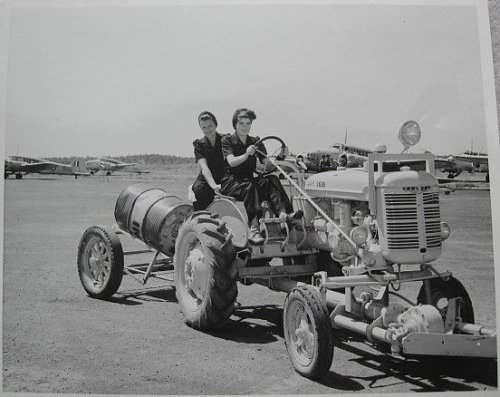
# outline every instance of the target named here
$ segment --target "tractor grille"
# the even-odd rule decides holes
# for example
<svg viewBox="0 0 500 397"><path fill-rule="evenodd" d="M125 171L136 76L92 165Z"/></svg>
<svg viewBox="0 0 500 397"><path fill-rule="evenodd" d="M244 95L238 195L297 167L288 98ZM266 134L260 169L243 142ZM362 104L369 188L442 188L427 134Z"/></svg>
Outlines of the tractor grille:
<svg viewBox="0 0 500 397"><path fill-rule="evenodd" d="M428 192L412 192L410 193L384 193L386 215L385 219L386 225L387 249L391 250L420 250L423 248L441 247L439 200L438 193Z"/></svg>
<svg viewBox="0 0 500 397"><path fill-rule="evenodd" d="M423 193L424 216L425 222L425 236L427 248L440 247L442 242L441 235L440 209L439 204L439 194L436 192L432 193Z"/></svg>

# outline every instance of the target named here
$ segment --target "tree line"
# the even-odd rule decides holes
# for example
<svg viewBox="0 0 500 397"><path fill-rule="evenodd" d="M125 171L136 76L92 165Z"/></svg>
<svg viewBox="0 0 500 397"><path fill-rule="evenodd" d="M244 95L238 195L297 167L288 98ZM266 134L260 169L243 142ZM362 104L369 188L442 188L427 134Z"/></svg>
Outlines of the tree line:
<svg viewBox="0 0 500 397"><path fill-rule="evenodd" d="M157 165L189 164L194 164L194 157L184 157L172 155L154 154L141 154L139 155L111 156L98 156L100 157L109 158L125 162L135 163L139 163L152 166ZM83 160L86 161L97 157L88 156L84 157L78 156L71 156L67 157L51 157L46 159L50 161L59 162L67 164L71 163L75 160Z"/></svg>

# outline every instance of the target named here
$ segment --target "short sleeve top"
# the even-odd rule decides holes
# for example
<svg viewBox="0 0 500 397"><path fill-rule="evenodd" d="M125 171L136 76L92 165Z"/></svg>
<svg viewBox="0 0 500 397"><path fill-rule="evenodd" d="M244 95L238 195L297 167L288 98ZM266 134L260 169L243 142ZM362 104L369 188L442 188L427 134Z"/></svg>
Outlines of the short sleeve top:
<svg viewBox="0 0 500 397"><path fill-rule="evenodd" d="M247 136L246 143L243 144L236 133L225 135L222 139L222 148L226 169L226 174L230 174L238 179L247 178L252 178L256 167L256 157L258 156L261 162L266 157L258 153L254 156L249 156L247 160L241 164L235 167L231 167L227 162L228 155L232 155L236 157L240 156L246 153L246 149L250 146L255 144L261 138L257 137ZM267 154L266 150L263 144L258 144L257 146L260 151Z"/></svg>
<svg viewBox="0 0 500 397"><path fill-rule="evenodd" d="M193 140L194 153L196 162L202 158L205 158L208 166L216 183L219 184L225 172L225 167L224 158L222 152L222 147L221 143L222 139L222 135L216 132L216 137L215 144L213 148L209 140L206 136L200 139Z"/></svg>

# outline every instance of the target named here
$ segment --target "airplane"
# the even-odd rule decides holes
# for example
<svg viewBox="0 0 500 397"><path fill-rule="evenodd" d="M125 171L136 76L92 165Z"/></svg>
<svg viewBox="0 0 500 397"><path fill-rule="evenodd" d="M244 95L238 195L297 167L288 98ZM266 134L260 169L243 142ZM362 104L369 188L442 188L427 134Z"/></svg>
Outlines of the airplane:
<svg viewBox="0 0 500 397"><path fill-rule="evenodd" d="M445 159L436 159L436 169L440 169L444 172L448 172L448 179L453 179L462 173L462 171L466 171L470 173L479 172L486 173L485 181L489 183L488 155L484 153L475 152L467 150L460 154L450 156Z"/></svg>
<svg viewBox="0 0 500 397"><path fill-rule="evenodd" d="M339 143L335 143L327 149L308 152L304 157L304 162L308 169L309 170L314 172L323 171L330 169L335 169L339 166L349 168L362 167L364 162L367 161L368 154L376 152L385 151L386 149L384 145L376 144L373 150L371 150L356 146L343 144ZM323 157L329 157L333 164L329 167L324 168L319 165Z"/></svg>
<svg viewBox="0 0 500 397"><path fill-rule="evenodd" d="M87 168L92 175L102 170L108 177L112 173L119 170L123 170L125 172L132 172L140 174L143 173L148 173L148 171L140 170L125 170L124 168L132 166L136 166L141 163L126 163L115 159L105 158L98 158L86 161Z"/></svg>
<svg viewBox="0 0 500 397"><path fill-rule="evenodd" d="M344 143L335 143L325 150L317 150L312 152L308 152L304 157L304 162L310 172L320 172L330 170L334 170L340 167L351 168L362 167L365 161L367 161L368 155L375 152L384 152L387 150L384 144L376 144L372 150L361 147L351 145L347 145L348 127L345 132L345 136Z"/></svg>
<svg viewBox="0 0 500 397"><path fill-rule="evenodd" d="M336 143L327 149L308 152L305 156L304 162L309 172L320 172L341 167L351 168L356 167L362 167L364 162L368 160L368 154L385 151L385 146L378 144L371 150L360 147ZM448 179L438 178L440 184L447 183L465 170L471 173L476 172L486 172L485 182L489 182L489 175L487 154L470 151L466 151L458 155L443 157L436 156L435 163L435 169L448 173ZM325 168L320 166L321 159L327 155L335 162L331 168Z"/></svg>
<svg viewBox="0 0 500 397"><path fill-rule="evenodd" d="M8 156L5 160L4 178L6 179L11 175L15 175L16 179L22 179L23 175L33 173L55 175L72 175L76 178L79 176L86 176L90 175L89 173L80 171L79 161L74 161L71 165L67 164L59 163L47 160L30 157L16 155L14 156Z"/></svg>

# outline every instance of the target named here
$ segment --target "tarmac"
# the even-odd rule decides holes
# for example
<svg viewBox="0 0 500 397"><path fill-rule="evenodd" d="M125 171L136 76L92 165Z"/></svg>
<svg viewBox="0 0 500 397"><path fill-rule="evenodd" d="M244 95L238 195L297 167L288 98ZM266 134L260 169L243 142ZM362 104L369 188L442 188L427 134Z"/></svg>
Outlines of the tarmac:
<svg viewBox="0 0 500 397"><path fill-rule="evenodd" d="M154 282L143 286L126 276L117 294L109 301L91 299L85 293L78 278L76 256L79 240L85 229L93 225L112 225L114 221L114 206L119 193L132 183L147 180L182 198L187 198L187 188L194 178L178 176L166 179L157 174L139 177L82 178L29 176L21 180L5 180L3 291L3 392L149 394L291 394L390 393L396 392L497 391L497 360L435 358L427 360L393 358L359 336L346 332L336 333L333 367L322 382L312 382L296 373L288 357L282 331L282 306L286 295L255 284L248 286L238 285L240 307L220 330L210 333L195 331L184 324L172 286ZM449 223L452 233L445 243L442 256L434 265L440 270L450 270L464 285L472 299L477 322L489 328L496 329L495 290L490 196L487 190L457 190L449 195L440 195L442 220ZM400 292L415 300L420 285L404 285ZM123 245L138 244L125 239Z"/></svg>

